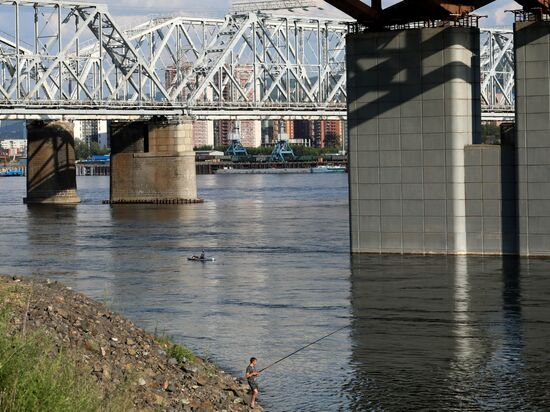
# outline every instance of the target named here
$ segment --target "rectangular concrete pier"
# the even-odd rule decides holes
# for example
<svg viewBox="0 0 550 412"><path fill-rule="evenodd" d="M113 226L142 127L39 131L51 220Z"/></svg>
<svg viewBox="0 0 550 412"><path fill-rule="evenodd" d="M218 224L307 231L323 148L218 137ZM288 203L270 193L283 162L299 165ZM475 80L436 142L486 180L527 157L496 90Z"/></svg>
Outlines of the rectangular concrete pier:
<svg viewBox="0 0 550 412"><path fill-rule="evenodd" d="M550 22L546 21L520 22L515 24L514 32L516 69L516 112L518 196L519 222L519 254L529 256L550 256Z"/></svg>
<svg viewBox="0 0 550 412"><path fill-rule="evenodd" d="M360 33L348 36L348 90L350 145L350 193L352 253L467 253L465 156L464 147L478 142L480 119L479 66L479 30L475 28L447 27Z"/></svg>

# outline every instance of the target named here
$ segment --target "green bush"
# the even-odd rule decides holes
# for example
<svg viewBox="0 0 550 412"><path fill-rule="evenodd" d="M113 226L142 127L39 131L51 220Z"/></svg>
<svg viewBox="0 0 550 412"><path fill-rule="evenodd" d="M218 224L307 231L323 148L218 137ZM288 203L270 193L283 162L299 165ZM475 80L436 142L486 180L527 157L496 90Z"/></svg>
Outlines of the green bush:
<svg viewBox="0 0 550 412"><path fill-rule="evenodd" d="M168 356L176 359L179 363L183 363L194 362L196 356L191 351L183 346L178 344L173 344L167 351Z"/></svg>

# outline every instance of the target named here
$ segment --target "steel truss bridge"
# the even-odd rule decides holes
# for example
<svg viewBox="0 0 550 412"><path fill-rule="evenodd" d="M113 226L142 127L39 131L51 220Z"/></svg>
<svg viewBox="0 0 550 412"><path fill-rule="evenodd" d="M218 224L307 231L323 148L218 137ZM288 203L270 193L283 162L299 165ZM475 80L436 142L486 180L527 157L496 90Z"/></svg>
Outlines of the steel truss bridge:
<svg viewBox="0 0 550 412"><path fill-rule="evenodd" d="M54 119L59 118L104 119L191 115L199 119L218 119L346 118L345 38L350 22L308 17L286 16L260 12L234 12L223 19L205 19L180 17L156 18L124 32L104 5L59 1L0 0L0 119ZM483 117L499 119L513 117L514 101L513 47L511 30L482 30L481 59Z"/></svg>

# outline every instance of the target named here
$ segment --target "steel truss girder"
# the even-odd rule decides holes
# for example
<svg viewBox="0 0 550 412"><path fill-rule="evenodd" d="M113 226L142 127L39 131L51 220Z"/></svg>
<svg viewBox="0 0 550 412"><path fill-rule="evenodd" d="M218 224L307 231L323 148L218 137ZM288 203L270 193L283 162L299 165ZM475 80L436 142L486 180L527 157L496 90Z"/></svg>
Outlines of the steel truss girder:
<svg viewBox="0 0 550 412"><path fill-rule="evenodd" d="M257 118L259 114L286 113L291 117L299 113L305 117L319 115L346 117L345 37L348 29L347 23L318 18L267 15L260 12L228 15L225 19L169 18L155 19L124 32L119 27L103 5L49 1L0 1L0 10L13 19L4 32L11 30L11 35L0 37L0 117L7 118L44 114L51 117L56 107L61 112L89 116L110 111L118 116L125 112L131 117L139 113L176 114L219 117ZM514 86L512 32L505 30L482 30L481 59L481 84L483 109L492 113L513 112Z"/></svg>
<svg viewBox="0 0 550 412"><path fill-rule="evenodd" d="M0 40L0 104L4 107L13 107L23 104L30 108L55 102L61 107L75 104L108 105L113 103L169 100L169 96L161 80L149 69L150 65L138 52L117 25L104 7L93 4L58 2L43 2L15 1L11 2L0 2L0 11L13 18L10 27L13 40L5 39ZM96 43L93 53L82 53L84 44L89 42Z"/></svg>
<svg viewBox="0 0 550 412"><path fill-rule="evenodd" d="M480 63L481 69L481 91L482 109L487 112L514 112L515 103L514 51L513 42L513 31L502 29L482 29L481 34Z"/></svg>
<svg viewBox="0 0 550 412"><path fill-rule="evenodd" d="M244 15L229 15L208 46L198 58L189 76L180 83L173 96L184 92L191 107L201 103L240 103L258 107L275 103L283 106L300 103L311 103L328 106L345 102L345 38L348 26L343 23L336 24L320 19L305 19L249 13Z"/></svg>

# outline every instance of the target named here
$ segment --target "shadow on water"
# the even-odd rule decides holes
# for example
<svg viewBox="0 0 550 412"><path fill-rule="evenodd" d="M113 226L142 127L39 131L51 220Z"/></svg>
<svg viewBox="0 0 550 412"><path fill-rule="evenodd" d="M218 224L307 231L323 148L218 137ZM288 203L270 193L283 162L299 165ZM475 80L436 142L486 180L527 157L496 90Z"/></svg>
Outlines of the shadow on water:
<svg viewBox="0 0 550 412"><path fill-rule="evenodd" d="M437 410L500 410L539 409L550 406L550 395L547 390L550 373L539 366L548 362L550 350L540 348L539 340L547 340L549 329L540 301L549 302L545 294L550 286L550 279L530 279L530 270L535 264L537 273L548 263L543 261L523 261L512 257L498 258L358 256L353 258L352 275L352 345L351 364L355 378L343 388L349 395L352 410L378 409L387 410L431 408ZM526 295L522 295L524 278L529 282Z"/></svg>
<svg viewBox="0 0 550 412"><path fill-rule="evenodd" d="M28 250L27 252L28 266L33 267L33 274L42 276L46 275L61 276L74 276L73 268L78 266L77 261L79 250L76 246L76 232L78 216L77 206L73 205L36 205L26 205L26 229L27 242L25 246ZM53 243L56 249L51 248Z"/></svg>

